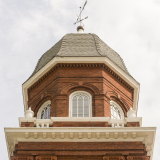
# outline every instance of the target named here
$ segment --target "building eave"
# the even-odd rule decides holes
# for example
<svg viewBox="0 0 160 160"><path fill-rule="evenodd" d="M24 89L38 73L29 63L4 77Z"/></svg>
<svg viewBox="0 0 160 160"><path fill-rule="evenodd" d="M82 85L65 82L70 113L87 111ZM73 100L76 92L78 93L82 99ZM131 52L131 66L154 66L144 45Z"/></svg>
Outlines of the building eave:
<svg viewBox="0 0 160 160"><path fill-rule="evenodd" d="M132 142L141 142L146 145L145 146L147 151L147 155L150 156L150 160L152 160L154 144L156 129L155 127L113 127L115 128L107 127L62 127L36 128L34 127L30 128L26 127L23 127L19 128L5 128L6 141L8 150L9 160L14 150L15 145L19 142Z"/></svg>

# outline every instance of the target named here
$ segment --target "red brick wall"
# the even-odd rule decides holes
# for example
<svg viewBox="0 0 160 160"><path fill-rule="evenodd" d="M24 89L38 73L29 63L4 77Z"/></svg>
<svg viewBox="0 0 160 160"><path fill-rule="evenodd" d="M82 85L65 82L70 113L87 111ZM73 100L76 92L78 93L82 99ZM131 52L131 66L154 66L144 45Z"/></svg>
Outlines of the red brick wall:
<svg viewBox="0 0 160 160"><path fill-rule="evenodd" d="M69 96L73 91L83 90L89 92L92 96L92 117L99 117L110 116L110 100L112 99L116 101L122 108L126 117L126 111L129 111L129 107L133 107L133 89L123 80L105 65L103 64L58 64L32 86L29 88L28 92L29 98L28 103L29 105L35 113L35 117L40 107L47 99L51 99L51 116L56 117L69 117Z"/></svg>
<svg viewBox="0 0 160 160"><path fill-rule="evenodd" d="M97 156L99 157L95 156L94 157L92 156L77 156L79 157L73 156L61 156L57 158L57 156L33 156L35 157L31 156L29 157L21 156L15 156L10 159L13 160L67 160L65 159L69 160L67 159L72 160L150 160L150 158L146 156L126 156L118 155L120 156L116 155L113 155L109 156Z"/></svg>
<svg viewBox="0 0 160 160"><path fill-rule="evenodd" d="M34 127L34 122L21 122L21 127Z"/></svg>
<svg viewBox="0 0 160 160"><path fill-rule="evenodd" d="M108 127L108 122L53 122L53 127Z"/></svg>
<svg viewBox="0 0 160 160"><path fill-rule="evenodd" d="M140 126L139 122L127 122L127 127L140 127Z"/></svg>
<svg viewBox="0 0 160 160"><path fill-rule="evenodd" d="M102 160L107 159L109 156L109 160L120 160L116 158L119 158L124 157L125 159L123 160L150 160L147 156L147 152L146 152L144 144L141 143L143 142L19 142L15 147L14 155L11 160L17 160L16 157L20 157L19 158L18 160L22 158L28 160L27 157L31 156L36 157L38 157L46 160L47 159L51 160L51 157L57 157L57 160L74 159L76 159L81 158L82 160L86 159L91 160L98 158L96 159Z"/></svg>

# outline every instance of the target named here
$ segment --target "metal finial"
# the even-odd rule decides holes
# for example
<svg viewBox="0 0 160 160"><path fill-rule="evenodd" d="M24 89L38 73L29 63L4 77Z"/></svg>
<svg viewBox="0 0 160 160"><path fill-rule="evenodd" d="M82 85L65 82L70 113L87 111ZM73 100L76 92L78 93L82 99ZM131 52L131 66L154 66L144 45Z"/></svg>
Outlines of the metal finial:
<svg viewBox="0 0 160 160"><path fill-rule="evenodd" d="M77 14L77 20L74 24L74 25L78 23L80 23L80 26L77 27L77 31L82 30L84 31L84 27L83 29L84 24L81 22L89 17L88 16L82 19L81 16L82 12L84 9L87 3L87 0L86 1L84 5L82 9L82 7L80 7L80 12L79 17ZM83 26L82 27L82 25L83 25Z"/></svg>

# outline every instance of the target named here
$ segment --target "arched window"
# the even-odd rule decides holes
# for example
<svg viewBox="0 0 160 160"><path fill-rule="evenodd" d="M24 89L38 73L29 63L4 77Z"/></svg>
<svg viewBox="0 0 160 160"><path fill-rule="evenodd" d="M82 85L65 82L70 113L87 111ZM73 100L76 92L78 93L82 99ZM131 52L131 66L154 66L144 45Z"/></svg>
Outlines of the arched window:
<svg viewBox="0 0 160 160"><path fill-rule="evenodd" d="M123 111L119 105L115 102L114 101L110 101L111 113L111 119L124 119L124 115Z"/></svg>
<svg viewBox="0 0 160 160"><path fill-rule="evenodd" d="M49 104L42 110L41 115L41 119L50 119L50 111L51 105Z"/></svg>
<svg viewBox="0 0 160 160"><path fill-rule="evenodd" d="M40 108L37 114L37 118L40 119L50 119L50 113L51 105L51 101L49 100L44 103L43 104Z"/></svg>
<svg viewBox="0 0 160 160"><path fill-rule="evenodd" d="M69 116L72 117L91 117L92 115L92 99L91 95L87 92L83 91L78 91L74 92L70 95L69 100Z"/></svg>

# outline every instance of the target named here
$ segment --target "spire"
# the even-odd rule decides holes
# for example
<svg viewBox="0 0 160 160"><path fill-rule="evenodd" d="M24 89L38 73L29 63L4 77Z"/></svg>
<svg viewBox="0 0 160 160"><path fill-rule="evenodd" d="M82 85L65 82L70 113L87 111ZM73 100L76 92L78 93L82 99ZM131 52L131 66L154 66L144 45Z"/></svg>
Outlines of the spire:
<svg viewBox="0 0 160 160"><path fill-rule="evenodd" d="M84 27L83 26L85 25L81 22L89 17L88 16L82 19L81 16L83 10L84 10L85 6L87 4L87 0L86 1L82 9L82 7L80 7L80 13L79 16L77 15L77 21L74 24L80 23L80 25L77 27L77 31L78 33L83 33L84 30ZM83 25L83 26L82 26Z"/></svg>

